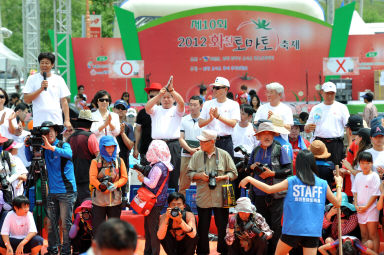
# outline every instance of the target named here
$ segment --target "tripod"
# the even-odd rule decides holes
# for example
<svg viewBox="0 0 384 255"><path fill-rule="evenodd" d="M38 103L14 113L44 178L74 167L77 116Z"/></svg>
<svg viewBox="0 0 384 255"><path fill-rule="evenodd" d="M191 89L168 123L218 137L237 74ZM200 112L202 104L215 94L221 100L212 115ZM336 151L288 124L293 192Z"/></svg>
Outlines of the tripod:
<svg viewBox="0 0 384 255"><path fill-rule="evenodd" d="M42 150L41 146L33 146L32 149L33 156L31 165L30 166L27 180L26 185L26 196L29 197L30 188L35 187L35 201L34 216L36 223L36 225L39 235L42 235L42 231L44 227L44 217L47 213L47 183L48 185L47 178L47 172Z"/></svg>

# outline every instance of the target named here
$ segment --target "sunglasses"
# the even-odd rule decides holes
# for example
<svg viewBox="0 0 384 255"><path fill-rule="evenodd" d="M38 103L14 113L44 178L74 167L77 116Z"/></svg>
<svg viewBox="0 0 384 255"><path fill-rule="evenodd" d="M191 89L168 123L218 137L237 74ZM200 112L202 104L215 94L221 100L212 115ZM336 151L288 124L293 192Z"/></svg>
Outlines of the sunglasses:
<svg viewBox="0 0 384 255"><path fill-rule="evenodd" d="M98 101L101 102L109 102L109 99L105 98L99 98Z"/></svg>
<svg viewBox="0 0 384 255"><path fill-rule="evenodd" d="M156 97L154 95L150 95L149 98L151 98Z"/></svg>
<svg viewBox="0 0 384 255"><path fill-rule="evenodd" d="M0 99L4 99L5 97L5 95L0 95Z"/></svg>
<svg viewBox="0 0 384 255"><path fill-rule="evenodd" d="M226 88L226 86L213 86L214 91L215 90L218 90Z"/></svg>
<svg viewBox="0 0 384 255"><path fill-rule="evenodd" d="M122 105L118 105L114 107L117 109L120 110L126 110L126 108Z"/></svg>

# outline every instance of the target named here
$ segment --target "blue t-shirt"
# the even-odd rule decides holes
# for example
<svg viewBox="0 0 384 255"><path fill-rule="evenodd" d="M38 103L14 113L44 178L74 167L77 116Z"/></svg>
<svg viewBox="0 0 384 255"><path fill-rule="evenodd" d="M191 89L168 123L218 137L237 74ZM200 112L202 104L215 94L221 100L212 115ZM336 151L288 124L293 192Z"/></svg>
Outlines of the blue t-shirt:
<svg viewBox="0 0 384 255"><path fill-rule="evenodd" d="M284 206L283 213L284 211L282 233L288 235L316 237L321 237L327 188L327 182L315 176L315 186L304 185L297 176L292 176L287 178L288 182L288 190L284 202Z"/></svg>
<svg viewBox="0 0 384 255"><path fill-rule="evenodd" d="M271 166L271 158L272 146L270 146L265 150L261 147L256 155L254 155L254 152L251 153L248 165L252 165L253 163L258 162L262 164L267 164L272 171ZM292 161L287 151L281 147L280 160L280 165L283 165L291 163ZM272 183L273 176L265 179L260 178L258 174L254 174L254 178L262 182L270 184ZM253 187L256 196L265 196L268 195L264 192L260 190L255 187Z"/></svg>

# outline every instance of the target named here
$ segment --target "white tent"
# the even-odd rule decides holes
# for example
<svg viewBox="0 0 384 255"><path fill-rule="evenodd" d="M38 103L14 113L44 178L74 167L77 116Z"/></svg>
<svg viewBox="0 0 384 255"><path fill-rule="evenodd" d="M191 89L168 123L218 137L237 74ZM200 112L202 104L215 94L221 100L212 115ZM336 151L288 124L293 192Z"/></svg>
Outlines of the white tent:
<svg viewBox="0 0 384 255"><path fill-rule="evenodd" d="M366 23L364 21L356 10L355 10L353 14L350 28L349 33L349 35L358 35L375 34L375 31Z"/></svg>
<svg viewBox="0 0 384 255"><path fill-rule="evenodd" d="M24 63L24 59L15 53L7 47L4 44L0 42L0 71L3 71L14 72L15 70L21 75L23 71Z"/></svg>

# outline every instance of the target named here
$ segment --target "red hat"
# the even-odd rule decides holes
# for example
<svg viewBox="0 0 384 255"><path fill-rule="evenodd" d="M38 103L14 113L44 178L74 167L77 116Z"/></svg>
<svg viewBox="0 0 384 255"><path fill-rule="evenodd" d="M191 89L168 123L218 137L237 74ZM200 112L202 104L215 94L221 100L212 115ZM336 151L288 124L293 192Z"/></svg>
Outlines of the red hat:
<svg viewBox="0 0 384 255"><path fill-rule="evenodd" d="M159 83L151 83L149 87L143 89L148 93L152 90L154 90L158 91L162 89L162 85Z"/></svg>
<svg viewBox="0 0 384 255"><path fill-rule="evenodd" d="M9 138L3 137L0 133L0 143L3 143L7 141L8 139Z"/></svg>
<svg viewBox="0 0 384 255"><path fill-rule="evenodd" d="M90 200L85 200L85 202L84 200L80 206L76 208L75 213L75 214L80 212L83 208L90 209L92 208L92 201Z"/></svg>

